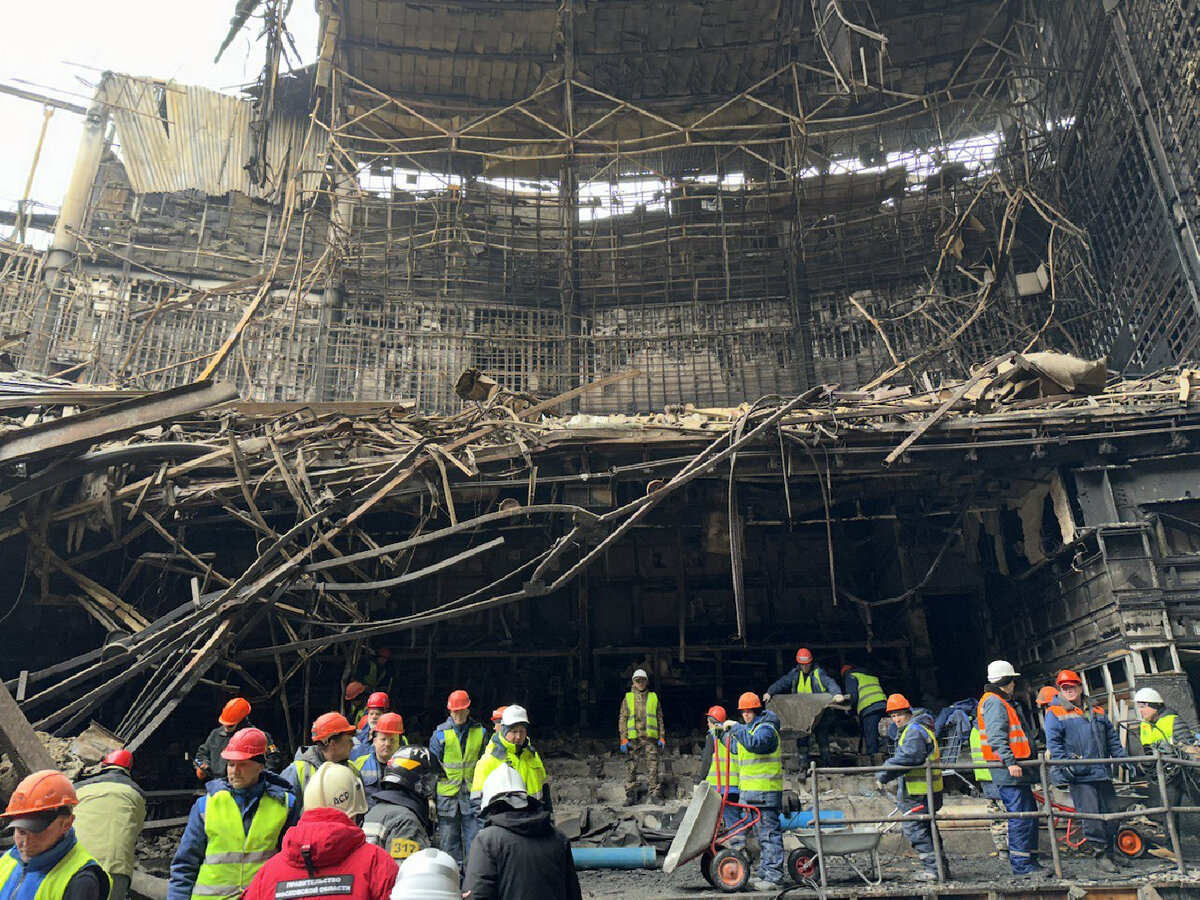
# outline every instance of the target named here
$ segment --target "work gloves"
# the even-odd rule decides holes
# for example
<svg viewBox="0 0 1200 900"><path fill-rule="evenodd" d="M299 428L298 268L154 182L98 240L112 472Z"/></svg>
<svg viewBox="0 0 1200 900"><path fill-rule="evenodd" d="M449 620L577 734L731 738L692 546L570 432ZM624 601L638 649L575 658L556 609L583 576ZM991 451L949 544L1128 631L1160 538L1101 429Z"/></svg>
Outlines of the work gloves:
<svg viewBox="0 0 1200 900"><path fill-rule="evenodd" d="M627 738L620 741L620 752L624 754L629 752L629 747Z"/></svg>
<svg viewBox="0 0 1200 900"><path fill-rule="evenodd" d="M665 741L662 739L658 739L657 743L660 750L665 750Z"/></svg>
<svg viewBox="0 0 1200 900"><path fill-rule="evenodd" d="M762 696L762 700L764 704L770 701L773 695L769 692L765 692Z"/></svg>
<svg viewBox="0 0 1200 900"><path fill-rule="evenodd" d="M737 723L732 720L726 720L721 726L724 731L727 732L733 728Z"/></svg>
<svg viewBox="0 0 1200 900"><path fill-rule="evenodd" d="M833 696L832 701L835 703L840 703L844 702L848 699L846 695L842 694L837 694Z"/></svg>

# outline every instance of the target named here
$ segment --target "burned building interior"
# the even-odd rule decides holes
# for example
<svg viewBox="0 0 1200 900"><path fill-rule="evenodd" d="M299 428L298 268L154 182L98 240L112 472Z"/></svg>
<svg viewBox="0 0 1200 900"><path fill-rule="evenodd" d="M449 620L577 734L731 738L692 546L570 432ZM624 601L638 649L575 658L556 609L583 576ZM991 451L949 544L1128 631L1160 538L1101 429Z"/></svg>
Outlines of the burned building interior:
<svg viewBox="0 0 1200 900"><path fill-rule="evenodd" d="M707 706L767 687L806 645L832 670L856 662L931 708L979 693L987 659L1010 659L1034 689L1070 666L1117 721L1135 721L1133 691L1154 686L1194 723L1200 648L1200 373L1189 368L1199 340L1200 3L1176 0L322 0L314 63L292 68L283 1L239 5L240 22L260 30L263 76L240 96L135 74L105 73L88 108L74 171L45 252L15 239L0 245L0 560L0 621L9 636L0 676L34 728L68 738L94 722L146 757L145 778L175 786L191 771L185 757L226 699L241 693L290 752L382 646L392 652L384 676L413 735L428 737L451 689L466 688L480 709L518 700L529 708L538 740L608 748L631 670L649 670L672 736L700 735ZM845 719L837 746L854 754L854 726Z"/></svg>

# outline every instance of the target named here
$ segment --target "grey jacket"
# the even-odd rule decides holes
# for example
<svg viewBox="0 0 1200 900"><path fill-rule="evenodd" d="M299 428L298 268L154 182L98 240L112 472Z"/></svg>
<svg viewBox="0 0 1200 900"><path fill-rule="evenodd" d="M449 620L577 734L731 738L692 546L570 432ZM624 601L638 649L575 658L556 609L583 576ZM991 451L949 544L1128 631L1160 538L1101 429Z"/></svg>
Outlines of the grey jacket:
<svg viewBox="0 0 1200 900"><path fill-rule="evenodd" d="M376 803L366 814L362 827L368 843L383 847L394 859L402 860L416 852L431 846L432 828L428 821L428 801L395 789L387 789L376 793ZM426 815L422 815L421 806L425 807Z"/></svg>

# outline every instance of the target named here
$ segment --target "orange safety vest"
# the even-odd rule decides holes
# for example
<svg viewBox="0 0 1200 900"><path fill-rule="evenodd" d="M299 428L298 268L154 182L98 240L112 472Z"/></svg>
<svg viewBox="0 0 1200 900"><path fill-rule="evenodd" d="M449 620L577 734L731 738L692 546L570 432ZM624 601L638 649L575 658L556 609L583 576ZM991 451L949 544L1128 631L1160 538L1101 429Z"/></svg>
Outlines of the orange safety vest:
<svg viewBox="0 0 1200 900"><path fill-rule="evenodd" d="M1083 712L1079 707L1073 707L1070 711L1058 703L1048 707L1048 710L1058 718L1069 716L1082 716ZM1101 715L1105 713L1102 706L1094 706L1092 709L1093 714Z"/></svg>
<svg viewBox="0 0 1200 900"><path fill-rule="evenodd" d="M1002 695L994 694L1005 706L1008 717L1008 743L1015 759L1030 759L1033 755L1033 750L1014 708ZM980 747L984 760L995 762L1001 760L989 742L982 713L982 704L989 694L983 694L977 707L977 726L980 738Z"/></svg>

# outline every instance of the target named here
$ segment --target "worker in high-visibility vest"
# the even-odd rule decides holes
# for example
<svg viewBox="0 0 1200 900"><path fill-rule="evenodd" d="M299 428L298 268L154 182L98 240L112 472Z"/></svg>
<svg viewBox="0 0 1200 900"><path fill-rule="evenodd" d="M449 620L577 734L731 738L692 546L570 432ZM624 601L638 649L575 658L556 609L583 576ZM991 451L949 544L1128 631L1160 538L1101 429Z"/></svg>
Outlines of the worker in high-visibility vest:
<svg viewBox="0 0 1200 900"><path fill-rule="evenodd" d="M1153 688L1140 688L1135 695L1135 704L1141 720L1139 734L1143 753L1147 755L1158 753L1168 757L1184 757L1194 760L1200 755L1194 728L1183 719L1174 708L1167 706L1161 694ZM1152 805L1159 806L1163 805L1178 806L1186 797L1188 806L1200 805L1200 800L1189 787L1194 781L1185 777L1179 766L1164 766L1166 796L1159 796L1155 764L1144 764L1146 773L1155 776L1149 779L1153 794Z"/></svg>
<svg viewBox="0 0 1200 900"><path fill-rule="evenodd" d="M762 696L763 704L768 703L772 696L791 693L798 694L830 694L833 703L841 703L847 699L830 673L815 663L811 650L802 647L797 650L796 665L768 687ZM812 727L812 734L801 734L797 740L798 753L803 757L812 755L823 761L829 757L829 747L834 718L827 711L818 715ZM815 752L811 747L815 741Z"/></svg>
<svg viewBox="0 0 1200 900"><path fill-rule="evenodd" d="M780 817L782 806L783 776L781 739L778 731L780 721L776 714L763 708L763 703L754 692L746 692L739 697L739 710L743 723L726 722L725 727L737 744L740 802L757 808L761 817L754 830L762 852L758 877L752 884L756 891L778 890L783 884L783 847Z"/></svg>
<svg viewBox="0 0 1200 900"><path fill-rule="evenodd" d="M663 793L659 778L659 751L665 748L665 732L658 695L648 689L648 677L646 671L639 668L632 675L631 690L625 694L619 707L618 726L620 752L626 756L625 806L632 806L637 802L640 788L638 777L639 762L644 759L649 797L656 802L663 801Z"/></svg>
<svg viewBox="0 0 1200 900"><path fill-rule="evenodd" d="M845 686L845 693L852 709L860 721L864 753L873 757L880 752L880 736L879 725L886 712L886 695L883 690L879 678L851 664L842 665L840 672Z"/></svg>
<svg viewBox="0 0 1200 900"><path fill-rule="evenodd" d="M724 723L727 718L726 708L714 704L706 713L707 732L699 766L700 777L732 802L739 802L739 792L738 745L731 735L725 732ZM724 813L724 824L727 829L734 827L739 820L741 811L735 808L726 807ZM745 844L744 834L733 837L731 844L737 848Z"/></svg>
<svg viewBox="0 0 1200 900"><path fill-rule="evenodd" d="M941 769L936 766L941 755L934 731L934 720L927 710L913 710L908 700L898 692L886 698L886 709L899 734L895 753L884 762L886 766L906 767L907 771L884 770L878 773L877 780L881 786L899 777L896 793L897 808L903 814L930 814L929 795L932 787L933 803L932 811L940 810L942 803L943 778ZM916 876L919 880L938 881L937 855L940 850L945 878L951 877L943 849L939 842L935 850L935 838L930 821L905 817L902 823L904 835L919 855L924 870ZM927 761L935 765L926 769Z"/></svg>
<svg viewBox="0 0 1200 900"><path fill-rule="evenodd" d="M429 750L438 761L444 772L437 785L437 806L439 825L439 847L463 865L471 844L479 828L478 817L471 804L471 790L477 764L488 741L489 733L485 727L470 717L471 700L466 690L452 691L447 700L448 719L439 726L430 739Z"/></svg>

